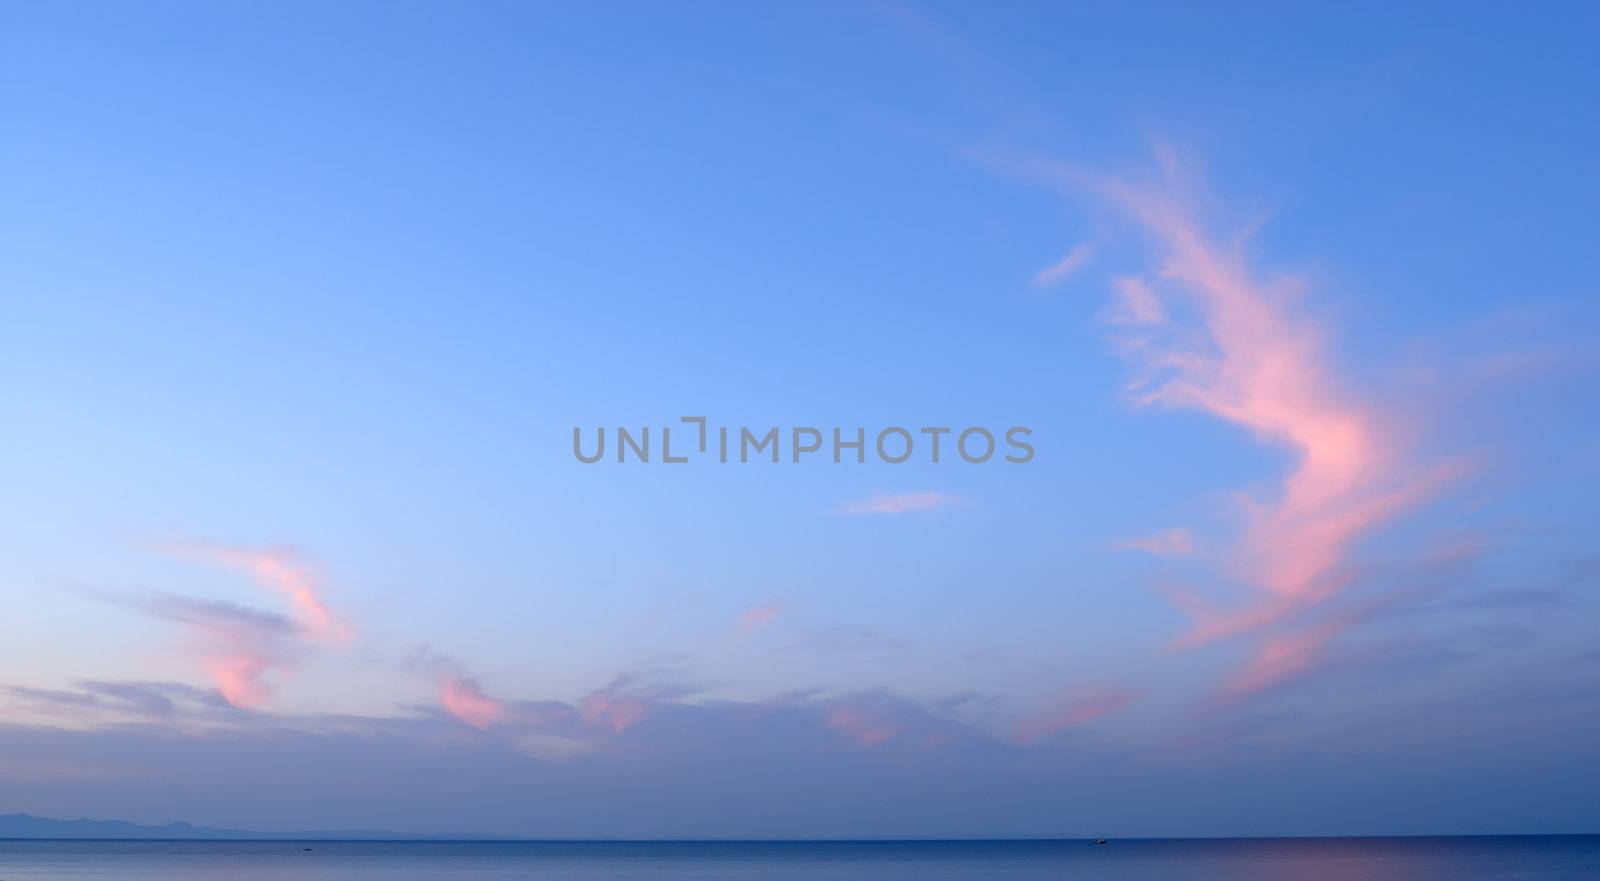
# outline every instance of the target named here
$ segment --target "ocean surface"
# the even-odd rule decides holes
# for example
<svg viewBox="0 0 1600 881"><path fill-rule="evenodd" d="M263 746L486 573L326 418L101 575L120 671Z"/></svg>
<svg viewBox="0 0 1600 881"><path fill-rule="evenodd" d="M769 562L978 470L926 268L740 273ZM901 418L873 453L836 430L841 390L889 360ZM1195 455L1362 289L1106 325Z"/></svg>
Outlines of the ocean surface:
<svg viewBox="0 0 1600 881"><path fill-rule="evenodd" d="M1115 840L1103 845L1074 841L804 842L469 842L0 840L0 881L379 881L454 881L458 879L537 879L599 881L622 879L919 879L925 881L944 879L1106 879L1110 881L1291 879L1298 881L1467 881L1474 879L1600 879L1600 836L1541 837Z"/></svg>

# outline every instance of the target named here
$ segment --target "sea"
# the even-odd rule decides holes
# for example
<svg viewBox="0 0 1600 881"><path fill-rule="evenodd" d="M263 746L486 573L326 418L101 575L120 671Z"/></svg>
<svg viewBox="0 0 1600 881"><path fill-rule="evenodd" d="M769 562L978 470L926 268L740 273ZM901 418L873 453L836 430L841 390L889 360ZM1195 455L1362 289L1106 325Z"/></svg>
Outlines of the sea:
<svg viewBox="0 0 1600 881"><path fill-rule="evenodd" d="M1109 881L1268 881L1473 881L1477 879L1600 879L1600 835L1407 838L1195 839L1112 840L1100 845L1086 840L759 842L592 842L0 840L0 881L381 881L449 881L677 879L700 881L790 879L914 879L930 881L945 879L1105 879Z"/></svg>

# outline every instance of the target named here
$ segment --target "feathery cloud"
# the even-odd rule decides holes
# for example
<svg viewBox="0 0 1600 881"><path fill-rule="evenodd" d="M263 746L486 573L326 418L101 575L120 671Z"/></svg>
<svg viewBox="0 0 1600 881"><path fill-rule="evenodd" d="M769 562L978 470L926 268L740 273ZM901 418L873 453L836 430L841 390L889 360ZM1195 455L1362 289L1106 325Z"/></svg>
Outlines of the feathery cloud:
<svg viewBox="0 0 1600 881"><path fill-rule="evenodd" d="M1089 263L1093 256L1093 246L1088 243L1080 243L1069 250L1059 261L1035 275L1034 284L1042 287L1056 284L1072 276Z"/></svg>
<svg viewBox="0 0 1600 881"><path fill-rule="evenodd" d="M840 508L840 512L847 515L898 514L932 510L950 505L959 498L954 495L930 491L892 494L876 493L865 499L847 503Z"/></svg>
<svg viewBox="0 0 1600 881"><path fill-rule="evenodd" d="M299 628L286 617L224 601L202 599L164 592L125 594L92 593L94 597L161 619L184 625L194 641L204 670L226 700L237 708L257 706L269 698L274 691L266 679L271 670L293 666L296 650L293 641Z"/></svg>
<svg viewBox="0 0 1600 881"><path fill-rule="evenodd" d="M1196 548L1192 533L1185 527L1175 527L1152 534L1124 541L1114 545L1114 549L1123 550L1140 551L1158 556L1175 556L1192 554Z"/></svg>
<svg viewBox="0 0 1600 881"><path fill-rule="evenodd" d="M1142 697L1142 692L1128 689L1098 689L1071 696L1046 713L1026 719L1018 726L1017 740L1022 743L1034 743L1079 726L1114 712Z"/></svg>
<svg viewBox="0 0 1600 881"><path fill-rule="evenodd" d="M223 600L205 599L158 591L124 594L90 593L97 598L183 625L192 641L204 672L227 702L237 707L256 707L268 700L274 691L269 679L273 672L292 668L311 641L346 644L351 632L347 624L332 612L321 596L321 584L309 567L292 552L282 547L252 548L189 540L161 544L157 549L176 556L245 571L255 583L287 598L291 615L265 611Z"/></svg>
<svg viewBox="0 0 1600 881"><path fill-rule="evenodd" d="M1263 443L1290 451L1294 464L1274 490L1246 500L1248 527L1232 553L1236 574L1263 592L1261 600L1241 610L1221 612L1194 596L1179 596L1178 602L1195 618L1195 627L1179 644L1192 645L1261 628L1325 600L1349 583L1350 554L1356 541L1389 523L1461 473L1458 463L1423 465L1412 460L1402 442L1402 419L1347 386L1330 360L1327 327L1294 310L1293 296L1304 286L1298 278L1266 278L1251 265L1238 241L1225 242L1202 224L1194 194L1199 189L1170 150L1160 152L1161 180L1148 186L1115 179L1093 182L1100 193L1129 214L1153 240L1159 264L1149 278L1119 278L1111 318L1121 351L1136 368L1129 390L1135 404L1197 410L1242 427ZM1256 690L1306 667L1338 628L1316 627L1268 637L1236 687ZM1127 545L1156 553L1181 551L1186 542L1169 538Z"/></svg>
<svg viewBox="0 0 1600 881"><path fill-rule="evenodd" d="M308 634L316 638L338 643L348 642L352 630L347 623L333 613L323 598L320 579L306 562L293 550L282 546L253 547L221 544L196 540L185 540L165 546L174 554L245 571L259 585L279 592L289 599L297 617Z"/></svg>
<svg viewBox="0 0 1600 881"><path fill-rule="evenodd" d="M502 703L486 694L474 678L463 676L447 676L441 681L439 697L441 705L454 716L467 724L480 729L487 728L500 718L504 711Z"/></svg>
<svg viewBox="0 0 1600 881"><path fill-rule="evenodd" d="M458 720L475 728L487 729L506 713L506 703L489 695L482 687L476 677L470 674L462 663L453 657L436 651L428 644L424 643L416 647L402 664L403 668L436 683L438 704Z"/></svg>
<svg viewBox="0 0 1600 881"><path fill-rule="evenodd" d="M748 634L764 629L769 626L788 611L786 605L782 600L774 598L761 605L747 609L740 614L737 624L737 631L742 634Z"/></svg>

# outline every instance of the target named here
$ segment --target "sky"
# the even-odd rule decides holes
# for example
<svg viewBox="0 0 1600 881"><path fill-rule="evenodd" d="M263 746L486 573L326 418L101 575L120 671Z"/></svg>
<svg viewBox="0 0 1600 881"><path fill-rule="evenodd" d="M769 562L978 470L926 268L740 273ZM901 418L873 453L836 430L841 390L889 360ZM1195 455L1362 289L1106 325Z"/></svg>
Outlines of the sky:
<svg viewBox="0 0 1600 881"><path fill-rule="evenodd" d="M0 811L283 830L360 829L563 837L787 837L1376 834L1600 831L1600 544L1597 278L1600 127L1594 9L1581 4L1234 4L697 4L157 3L93 6L14 2L0 8ZM662 429L679 452L696 436L683 417L780 436L780 460L662 462ZM579 462L572 445L621 428L652 431L652 460ZM996 456L969 463L951 445L972 426L997 436ZM908 462L884 462L872 441L893 426L914 439ZM867 437L866 462L832 460L831 429ZM794 427L816 427L823 450L791 460ZM1005 432L1021 427L1033 456L1011 463ZM952 428L936 464L922 428Z"/></svg>

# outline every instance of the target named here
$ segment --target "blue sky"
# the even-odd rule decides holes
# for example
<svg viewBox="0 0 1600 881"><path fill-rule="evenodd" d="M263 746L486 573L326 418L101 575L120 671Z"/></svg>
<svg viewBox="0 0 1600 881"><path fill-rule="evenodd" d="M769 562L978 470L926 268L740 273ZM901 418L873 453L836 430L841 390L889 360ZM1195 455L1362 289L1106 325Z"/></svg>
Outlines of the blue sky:
<svg viewBox="0 0 1600 881"><path fill-rule="evenodd" d="M14 3L0 13L0 189L0 504L1 700L0 809L282 828L375 827L577 836L1592 831L1596 797L1573 783L1596 765L1595 367L1596 64L1591 9L1411 5L1064 8L1057 4L617 7L579 11L511 4L171 4L97 9ZM1038 455L1029 463L580 465L570 453L572 427L672 425L685 414L732 426L1030 426ZM356 773L416 767L405 799ZM262 798L263 767L298 767L284 796ZM855 515L865 499L922 500Z"/></svg>

